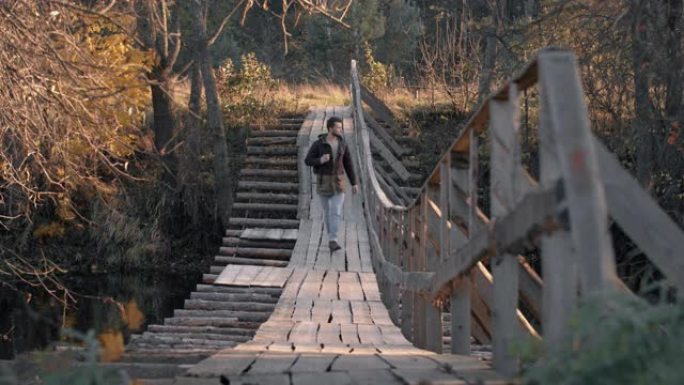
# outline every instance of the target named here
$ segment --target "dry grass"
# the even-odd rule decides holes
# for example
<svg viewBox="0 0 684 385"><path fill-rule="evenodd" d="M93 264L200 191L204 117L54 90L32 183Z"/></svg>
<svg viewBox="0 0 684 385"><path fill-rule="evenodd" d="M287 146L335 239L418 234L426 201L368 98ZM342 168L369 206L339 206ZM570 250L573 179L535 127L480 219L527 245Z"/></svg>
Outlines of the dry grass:
<svg viewBox="0 0 684 385"><path fill-rule="evenodd" d="M404 87L382 90L375 93L393 112L399 116L409 116L411 112L420 109L442 109L446 106L458 110L470 110L473 106L474 100L465 100L462 95L454 94L450 95L441 87L432 88L427 86L421 86L408 88Z"/></svg>
<svg viewBox="0 0 684 385"><path fill-rule="evenodd" d="M351 104L351 95L348 87L328 82L321 83L291 84L281 83L277 89L269 94L268 98L272 100L272 104L278 109L277 113L294 114L306 114L311 106L345 106ZM404 117L408 116L417 109L427 109L436 107L453 106L455 102L461 105L461 101L455 101L445 92L439 88L433 89L425 87L416 87L408 88L403 87L381 90L375 93L397 116ZM186 106L189 95L189 83L185 81L174 83L174 99L178 106Z"/></svg>
<svg viewBox="0 0 684 385"><path fill-rule="evenodd" d="M268 93L268 97L276 107L278 111L273 111L278 113L295 114L306 114L310 107L315 106L343 106L351 104L351 97L349 89L333 83L327 82L315 84L305 84L289 85L282 82L277 89L271 93ZM173 95L175 103L179 107L187 107L188 100L190 92L190 86L187 80L177 82L173 85L174 89Z"/></svg>
<svg viewBox="0 0 684 385"><path fill-rule="evenodd" d="M285 112L305 114L311 106L342 106L351 104L350 97L350 92L347 87L343 87L332 83L326 82L317 84L307 84L289 85L281 84L280 88L276 91L274 99L278 102L279 107Z"/></svg>

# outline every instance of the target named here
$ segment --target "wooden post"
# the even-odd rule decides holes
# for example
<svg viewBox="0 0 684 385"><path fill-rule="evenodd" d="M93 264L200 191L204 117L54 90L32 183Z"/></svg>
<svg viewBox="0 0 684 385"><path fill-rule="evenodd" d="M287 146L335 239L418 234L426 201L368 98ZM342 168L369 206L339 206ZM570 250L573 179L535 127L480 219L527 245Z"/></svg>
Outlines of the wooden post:
<svg viewBox="0 0 684 385"><path fill-rule="evenodd" d="M425 348L434 352L441 353L443 345L443 335L442 328L441 309L433 305L432 301L428 300L425 311L426 344ZM437 214L434 209L432 204L426 205L427 212L426 219L428 222L428 231L430 234L429 238L433 239L441 240L442 228L442 218L444 218L446 213L440 212L441 217L437 219ZM431 240L426 245L426 266L425 271L437 272L441 265L441 245L435 246ZM439 205L440 197L440 189L439 185L428 182L426 186L428 200Z"/></svg>
<svg viewBox="0 0 684 385"><path fill-rule="evenodd" d="M414 205L404 216L403 237L405 245L402 255L403 265L404 271L413 271L413 258L415 249L413 235L415 228L415 214L416 210ZM413 311L414 297L413 292L403 289L401 297L402 304L401 325L402 334L410 341L414 341L413 328Z"/></svg>
<svg viewBox="0 0 684 385"><path fill-rule="evenodd" d="M452 291L450 308L451 314L451 353L469 355L471 350L471 286L472 285L468 274L456 283ZM477 137L471 128L469 135L469 149L468 176L466 188L466 192L469 196L471 201L470 209L468 213L468 232L469 236L473 234L475 229L473 225L475 219L477 204L477 176L478 154ZM448 185L449 207L450 218L458 216L456 203L460 198L450 177ZM463 245L466 240L454 224L450 246L450 251L460 240Z"/></svg>
<svg viewBox="0 0 684 385"><path fill-rule="evenodd" d="M491 198L492 215L495 219L503 216L514 207L520 198L518 185L521 177L520 170L519 117L518 94L515 83L510 83L508 100L490 100L491 170L490 194ZM510 353L511 345L518 336L517 308L518 296L518 276L517 261L513 255L502 253L494 256L491 260L494 296L493 301L493 368L502 374L512 377L517 371L518 359Z"/></svg>
<svg viewBox="0 0 684 385"><path fill-rule="evenodd" d="M579 257L578 264L582 294L590 295L616 289L618 280L616 272L614 253L608 229L608 216L604 190L599 171L597 157L593 147L587 109L575 57L571 52L550 50L541 52L538 61L540 85L548 107L548 114L554 138L569 209L569 215L572 239L576 252Z"/></svg>
<svg viewBox="0 0 684 385"><path fill-rule="evenodd" d="M417 215L417 228L416 234L418 238L416 254L414 254L416 271L425 271L426 267L426 248L427 244L426 240L427 234L427 195L425 191L420 194L419 209ZM417 347L426 348L426 331L425 320L426 302L423 297L416 295L415 298L413 311L414 327L414 343Z"/></svg>
<svg viewBox="0 0 684 385"><path fill-rule="evenodd" d="M541 252L542 274L544 281L542 300L542 323L544 342L549 352L562 347L568 324L569 319L576 309L578 280L577 273L577 257L573 248L571 234L565 230L559 230L552 234L541 238ZM540 174L541 186L547 188L559 182L561 175L560 167L549 115L548 104L544 90L540 91L541 102L539 132Z"/></svg>
<svg viewBox="0 0 684 385"><path fill-rule="evenodd" d="M398 238L400 229L398 221L399 212L392 210L388 210L389 219L388 234L388 251L387 260L398 266L400 265L400 258L398 244L399 246ZM388 282L388 288L390 293L391 305L388 310L392 320L396 325L399 321L399 295L398 284L392 282Z"/></svg>

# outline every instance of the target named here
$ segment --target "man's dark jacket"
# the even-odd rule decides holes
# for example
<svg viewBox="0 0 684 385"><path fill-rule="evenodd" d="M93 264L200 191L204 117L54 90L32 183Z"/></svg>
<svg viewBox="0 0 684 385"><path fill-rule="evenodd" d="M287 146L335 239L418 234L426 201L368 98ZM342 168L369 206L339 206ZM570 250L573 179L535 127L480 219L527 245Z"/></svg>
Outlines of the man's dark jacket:
<svg viewBox="0 0 684 385"><path fill-rule="evenodd" d="M357 182L349 149L343 138L338 137L338 149L334 164L332 161L332 147L326 140L327 134L321 134L318 138L311 146L305 159L305 163L309 166L313 166L313 172L319 176L319 192L329 192L325 190L321 191L321 187L325 188L323 181L329 176L334 176L334 181L337 192L344 191L344 176L345 172L352 185L356 185ZM320 158L326 154L331 155L331 160L323 164L320 164Z"/></svg>

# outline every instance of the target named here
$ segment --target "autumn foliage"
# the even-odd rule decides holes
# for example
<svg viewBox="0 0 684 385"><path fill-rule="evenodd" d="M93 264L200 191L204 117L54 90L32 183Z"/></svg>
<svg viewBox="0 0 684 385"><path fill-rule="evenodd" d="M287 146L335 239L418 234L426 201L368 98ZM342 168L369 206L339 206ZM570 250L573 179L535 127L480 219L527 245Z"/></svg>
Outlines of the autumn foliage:
<svg viewBox="0 0 684 385"><path fill-rule="evenodd" d="M0 82L0 168L0 225L6 229L21 229L31 225L33 213L43 211L55 221L34 229L35 236L44 237L63 233L62 224L79 219L79 207L85 202L110 199L117 192L119 179L130 177L128 166L136 151L144 144L141 129L145 109L149 103L149 93L144 74L155 59L150 53L136 49L123 27L132 22L131 18L113 15L105 17L59 3L23 1L5 1L0 6Z"/></svg>

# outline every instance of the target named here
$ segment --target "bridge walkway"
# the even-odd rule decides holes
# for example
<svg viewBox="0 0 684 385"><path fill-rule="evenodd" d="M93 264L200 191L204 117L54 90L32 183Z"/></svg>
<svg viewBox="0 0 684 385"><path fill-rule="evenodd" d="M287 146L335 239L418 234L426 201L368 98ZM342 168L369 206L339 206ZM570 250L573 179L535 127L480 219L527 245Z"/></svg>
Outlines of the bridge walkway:
<svg viewBox="0 0 684 385"><path fill-rule="evenodd" d="M244 274L252 274L253 284L260 285L259 281L270 279L274 285L283 286L283 291L270 318L260 326L252 340L222 351L190 368L182 377L176 378L176 384L198 385L223 383L238 384L282 384L293 385L316 384L411 384L428 383L451 384L507 384L488 364L477 357L435 353L414 347L402 334L400 328L393 323L381 299L372 265L366 220L363 213L361 195L353 195L347 190L343 213L344 224L340 232L341 251L331 252L323 225L321 205L309 181L299 195L311 201L304 211L307 215L301 218L297 240L288 267L270 268L268 273L259 273L257 268L228 264L214 284L244 284L249 281ZM350 135L353 128L350 109L343 107L312 109L299 134L309 135L309 142L324 130L325 117L335 114L344 118L345 135ZM310 175L306 173L304 179L310 181Z"/></svg>

